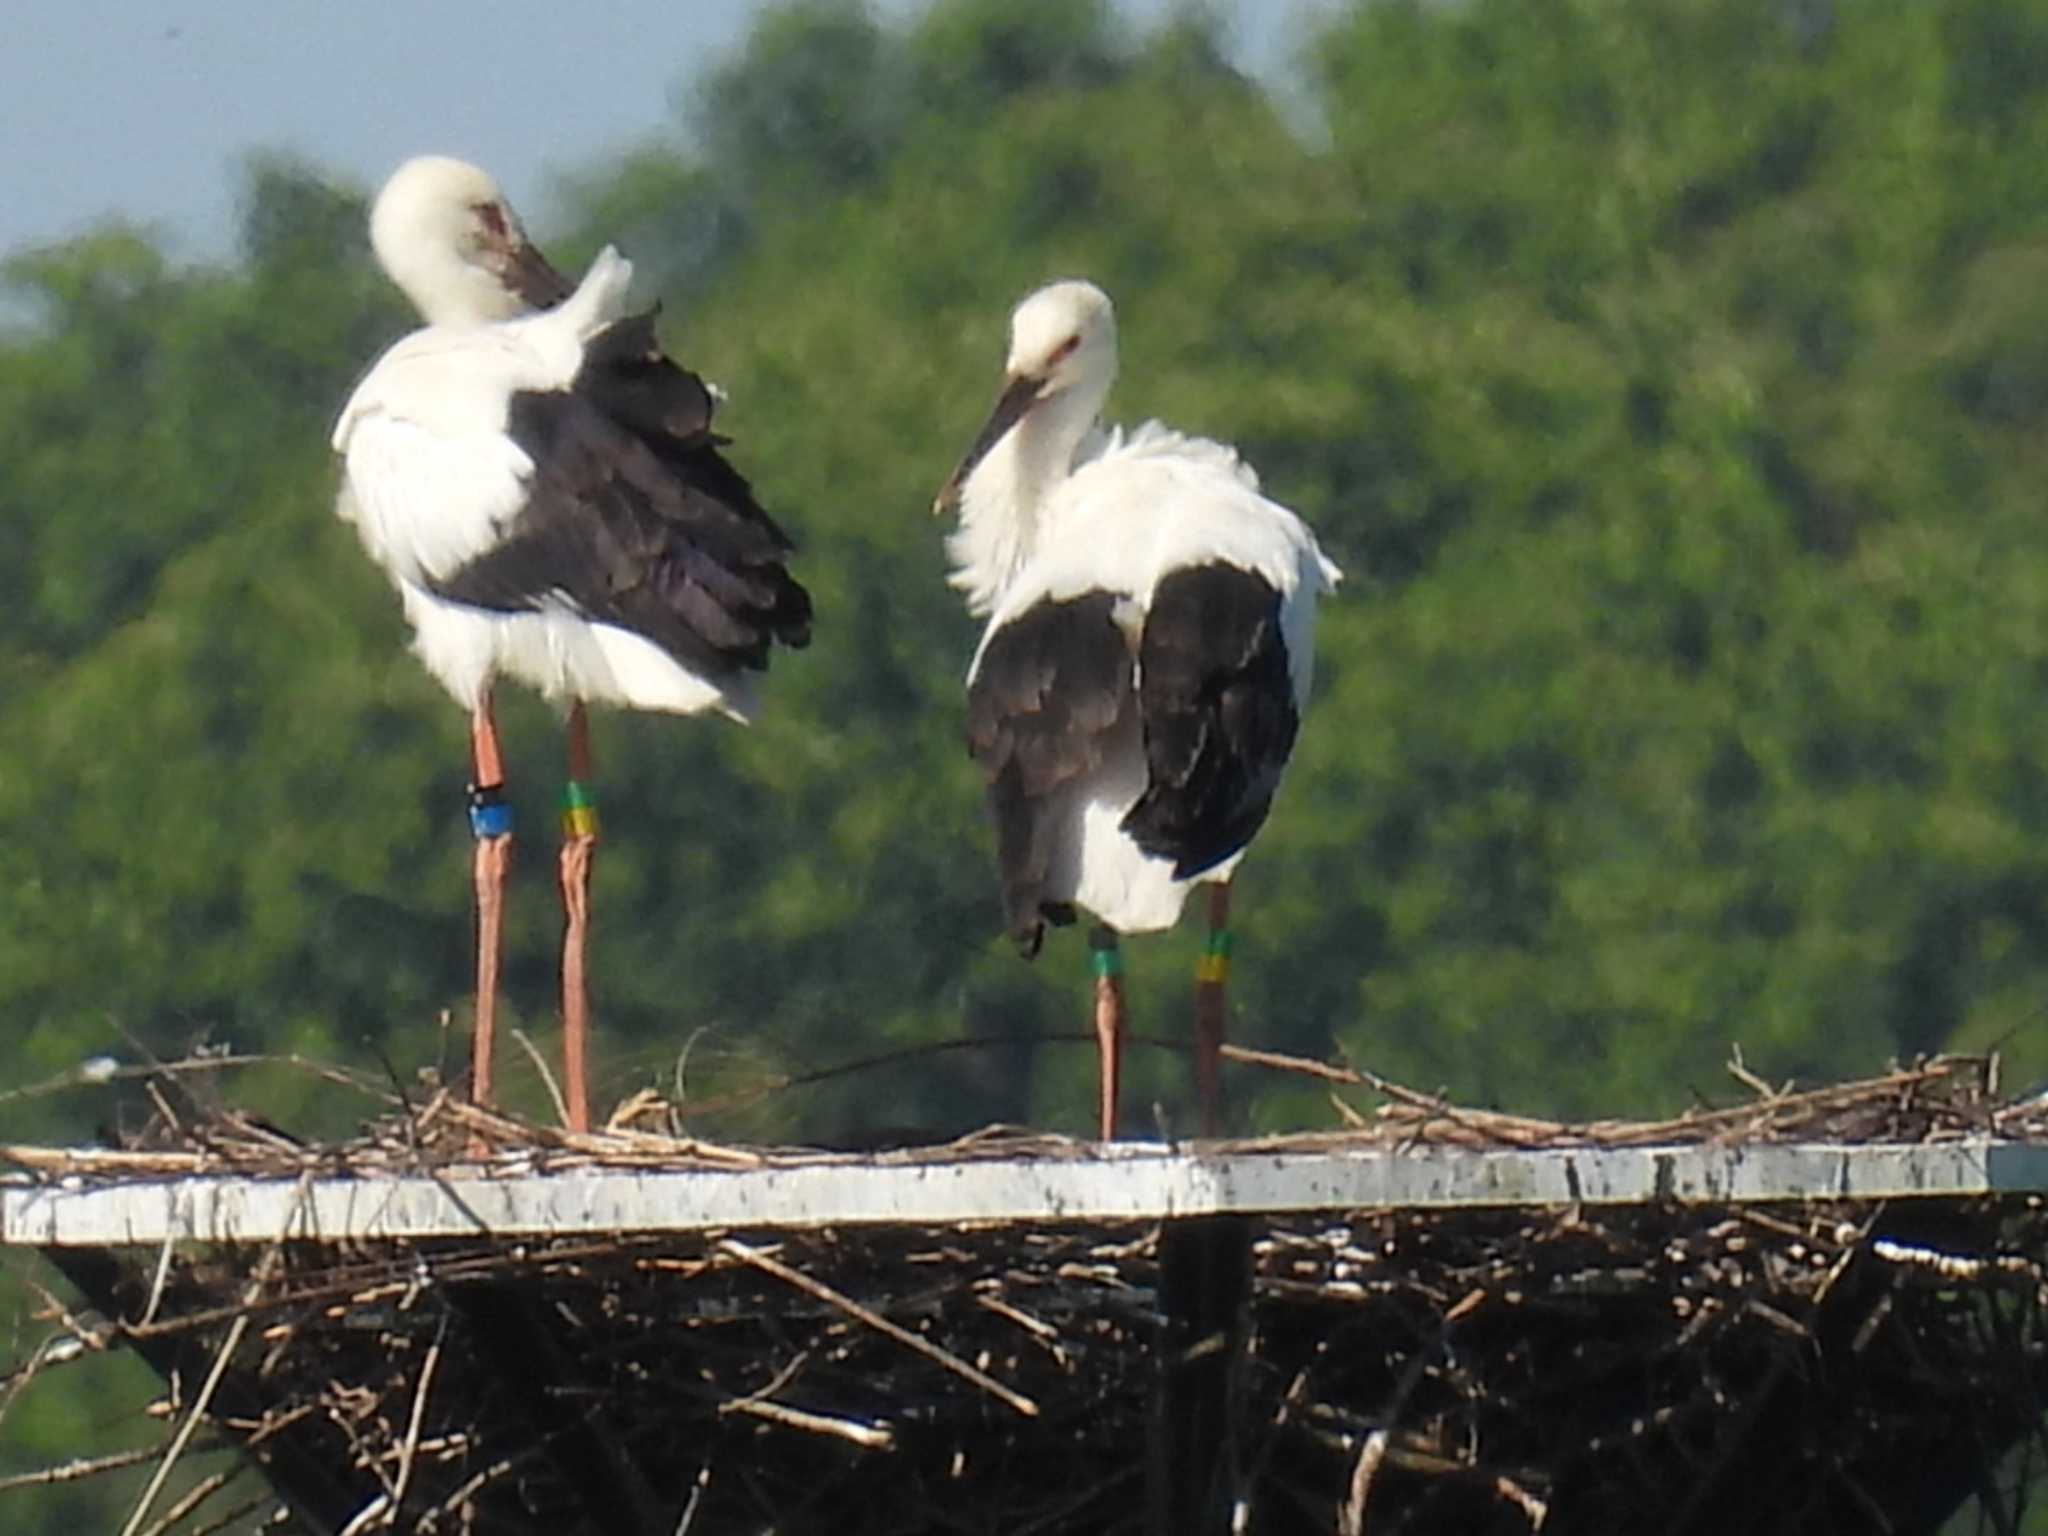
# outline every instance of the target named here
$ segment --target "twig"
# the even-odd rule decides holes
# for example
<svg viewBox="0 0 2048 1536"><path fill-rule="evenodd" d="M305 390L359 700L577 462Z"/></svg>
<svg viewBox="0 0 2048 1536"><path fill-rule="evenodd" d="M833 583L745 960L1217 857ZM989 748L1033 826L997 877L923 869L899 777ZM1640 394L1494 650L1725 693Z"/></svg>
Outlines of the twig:
<svg viewBox="0 0 2048 1536"><path fill-rule="evenodd" d="M159 1519L148 1527L142 1536L164 1536L208 1499L246 1471L246 1467L239 1463L227 1469L210 1475L196 1484Z"/></svg>
<svg viewBox="0 0 2048 1536"><path fill-rule="evenodd" d="M162 1449L161 1443L86 1459L82 1459L0 1478L0 1494L22 1488L62 1484L137 1465L158 1456Z"/></svg>
<svg viewBox="0 0 2048 1536"><path fill-rule="evenodd" d="M350 1069L293 1054L253 1053L198 1057L176 1062L88 1070L75 1067L36 1084L0 1091L0 1103L43 1096L81 1086L95 1086L114 1081L216 1072L233 1067L265 1065L287 1066L395 1105L398 1101L382 1090L371 1087L366 1077Z"/></svg>
<svg viewBox="0 0 2048 1536"><path fill-rule="evenodd" d="M1547 1520L1548 1510L1547 1503L1530 1493L1516 1482L1505 1475L1496 1475L1494 1486L1497 1493L1501 1498L1516 1505L1528 1520L1532 1531L1540 1531Z"/></svg>
<svg viewBox="0 0 2048 1536"><path fill-rule="evenodd" d="M444 1313L438 1331L423 1360L405 1438L400 1450L398 1469L391 1498L389 1522L395 1529L408 1487L418 1445L429 1388L440 1356L447 1328L447 1317Z"/></svg>
<svg viewBox="0 0 2048 1536"><path fill-rule="evenodd" d="M1974 1281L1982 1279L1989 1271L2039 1278L2039 1270L2031 1261L2013 1254L1984 1257L1957 1255L1926 1247L1906 1244L1880 1237L1870 1244L1870 1252L1876 1257L1892 1264L1929 1270L1945 1279Z"/></svg>
<svg viewBox="0 0 2048 1536"><path fill-rule="evenodd" d="M25 1364L13 1372L0 1376L0 1423L4 1423L9 1411L33 1380L45 1370L77 1360L88 1354L105 1351L105 1341L90 1329L62 1335L52 1335L40 1341Z"/></svg>
<svg viewBox="0 0 2048 1536"><path fill-rule="evenodd" d="M510 1033L526 1053L538 1072L556 1109L560 1125L567 1127L571 1124L565 1099L544 1057L523 1030L515 1028Z"/></svg>
<svg viewBox="0 0 2048 1536"><path fill-rule="evenodd" d="M417 1528L422 1532L436 1529L441 1516L452 1513L485 1486L501 1477L535 1454L535 1450L530 1447L515 1454L501 1458L468 1478L447 1496L440 1505L423 1517Z"/></svg>
<svg viewBox="0 0 2048 1536"><path fill-rule="evenodd" d="M741 1413L791 1427L838 1437L869 1449L891 1449L894 1445L893 1430L885 1423L869 1424L794 1408L769 1400L748 1397L720 1404L719 1413Z"/></svg>
<svg viewBox="0 0 2048 1536"><path fill-rule="evenodd" d="M1727 1064L1727 1069L1732 1076L1756 1093L1765 1104L1771 1104L1783 1096L1784 1090L1775 1088L1747 1068L1739 1042L1731 1042L1731 1059Z"/></svg>
<svg viewBox="0 0 2048 1536"><path fill-rule="evenodd" d="M380 1524L387 1523L395 1515L390 1491L380 1491L374 1496L340 1527L335 1536L360 1536Z"/></svg>
<svg viewBox="0 0 2048 1536"><path fill-rule="evenodd" d="M161 1302L168 1276L174 1249L174 1228L167 1229L157 1260L148 1301L139 1323L145 1326L154 1321Z"/></svg>
<svg viewBox="0 0 2048 1536"><path fill-rule="evenodd" d="M1366 1437L1352 1471L1346 1499L1339 1513L1339 1536L1364 1536L1366 1506L1374 1478L1386 1454L1388 1433L1384 1427L1373 1431Z"/></svg>
<svg viewBox="0 0 2048 1536"><path fill-rule="evenodd" d="M191 1532L189 1536L216 1536L259 1508L271 1499L271 1495L264 1494L240 1504L210 1523Z"/></svg>
<svg viewBox="0 0 2048 1536"><path fill-rule="evenodd" d="M993 1395L1026 1417L1038 1416L1038 1404L947 1351L892 1322L832 1288L738 1240L729 1238L719 1240L719 1249L835 1307Z"/></svg>
<svg viewBox="0 0 2048 1536"><path fill-rule="evenodd" d="M974 1299L983 1308L1014 1323L1042 1341L1057 1342L1060 1336L1056 1328L1040 1319L993 1295L977 1294Z"/></svg>
<svg viewBox="0 0 2048 1536"><path fill-rule="evenodd" d="M170 1443L123 1529L120 1536L136 1536L169 1475L184 1451L195 1429L205 1412L233 1354L247 1330L249 1319L245 1313L235 1319L189 1412Z"/></svg>
<svg viewBox="0 0 2048 1536"><path fill-rule="evenodd" d="M706 1461L693 1483L690 1495L673 1536L687 1536L694 1522L702 1499L709 1485L711 1472L710 1463Z"/></svg>

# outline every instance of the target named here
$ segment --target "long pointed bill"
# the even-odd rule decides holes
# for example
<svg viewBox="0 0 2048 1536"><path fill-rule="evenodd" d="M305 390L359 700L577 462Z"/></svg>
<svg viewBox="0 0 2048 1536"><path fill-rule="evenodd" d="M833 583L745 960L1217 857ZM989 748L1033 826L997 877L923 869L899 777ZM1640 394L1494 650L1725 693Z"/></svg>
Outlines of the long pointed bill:
<svg viewBox="0 0 2048 1536"><path fill-rule="evenodd" d="M498 254L501 281L534 310L547 310L559 304L573 292L573 285L554 269L538 249L523 238L514 238Z"/></svg>
<svg viewBox="0 0 2048 1536"><path fill-rule="evenodd" d="M1045 381L1033 375L1018 375L1007 382L984 425L958 465L938 492L933 505L933 515L939 515L956 507L966 480L982 460L1038 400Z"/></svg>

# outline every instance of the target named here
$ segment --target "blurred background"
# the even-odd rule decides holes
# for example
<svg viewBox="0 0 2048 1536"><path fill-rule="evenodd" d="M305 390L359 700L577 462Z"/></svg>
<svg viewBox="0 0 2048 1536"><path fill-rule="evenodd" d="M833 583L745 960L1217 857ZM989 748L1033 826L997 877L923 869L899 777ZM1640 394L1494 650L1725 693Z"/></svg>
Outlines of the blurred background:
<svg viewBox="0 0 2048 1536"><path fill-rule="evenodd" d="M595 974L601 1097L653 1087L714 1138L853 1138L880 1122L942 1134L1000 1119L1083 1133L1092 1120L1085 951L1071 931L1028 966L1004 943L976 778L961 749L962 675L977 632L948 588L930 501L996 388L1010 303L1047 278L1088 274L1118 300L1125 369L1110 409L1234 441L1349 573L1320 624L1318 687L1285 792L1238 881L1234 1037L1531 1114L1656 1115L1727 1092L1730 1045L1771 1080L1857 1076L1930 1050L1999 1051L2014 1089L2048 1075L2048 218L2048 11L2033 0L1841 5L1822 0L1351 1L1287 7L944 0L931 4L636 6L599 25L521 5L450 8L458 24L250 7L241 23L128 9L33 20L9 60L0 324L0 1140L86 1140L136 1124L148 1106L120 1084L41 1091L87 1059L290 1052L400 1078L461 1061L471 967L464 719L408 656L395 598L334 515L328 428L356 376L412 322L368 256L365 199L406 154L454 151L493 168L557 263L576 269L608 239L633 256L673 352L726 387L734 458L796 535L820 615L813 649L778 661L758 726L602 715ZM551 867L562 738L543 706L518 696L501 713L523 835L508 935L512 1020L552 1053L559 914ZM1188 1125L1189 985L1200 925L1127 946L1136 1029L1132 1102ZM113 1365L100 1388L0 1400L0 1474L120 1445L151 1385ZM376 1106L281 1065L222 1074L214 1091L302 1135L345 1135ZM1322 1087L1238 1070L1230 1085L1241 1129L1322 1128L1338 1118ZM98 1486L0 1497L8 1531L115 1528ZM43 1271L0 1266L0 1361L39 1338ZM507 1050L508 1101L545 1114L539 1078ZM843 1074L845 1063L962 1039L977 1043Z"/></svg>

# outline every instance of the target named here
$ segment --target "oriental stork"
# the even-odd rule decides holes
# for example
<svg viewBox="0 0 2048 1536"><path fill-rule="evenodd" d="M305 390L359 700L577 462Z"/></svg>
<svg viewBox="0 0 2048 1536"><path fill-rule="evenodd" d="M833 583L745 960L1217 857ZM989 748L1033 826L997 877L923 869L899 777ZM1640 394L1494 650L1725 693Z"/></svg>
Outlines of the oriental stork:
<svg viewBox="0 0 2048 1536"><path fill-rule="evenodd" d="M662 354L652 313L627 310L631 264L607 247L574 290L539 254L492 178L462 161L430 156L408 162L387 182L371 213L372 244L382 266L427 323L383 353L346 404L331 439L345 466L338 508L398 590L421 662L471 716L473 771L470 795L478 942L471 1095L489 1103L503 905L513 830L491 700L498 677L525 682L567 710L568 768L559 876L566 919L562 971L566 1111L572 1129L588 1128L586 952L591 864L597 833L586 702L746 720L772 647L807 644L812 604L785 564L793 546L717 449L711 389Z"/></svg>
<svg viewBox="0 0 2048 1536"><path fill-rule="evenodd" d="M968 673L968 746L986 781L1008 930L1027 958L1038 952L1047 926L1073 922L1076 906L1091 912L1102 1137L1116 1135L1124 1010L1118 935L1171 928L1193 884L1208 884L1210 932L1196 982L1197 1077L1204 1134L1220 1130L1229 879L1271 806L1310 687L1314 602L1341 577L1298 516L1260 494L1256 475L1229 447L1148 422L1129 435L1102 429L1098 418L1117 370L1116 326L1110 298L1090 282L1064 280L1031 293L1012 312L1006 377L992 413L934 503L960 515L948 542L953 584L988 623Z"/></svg>

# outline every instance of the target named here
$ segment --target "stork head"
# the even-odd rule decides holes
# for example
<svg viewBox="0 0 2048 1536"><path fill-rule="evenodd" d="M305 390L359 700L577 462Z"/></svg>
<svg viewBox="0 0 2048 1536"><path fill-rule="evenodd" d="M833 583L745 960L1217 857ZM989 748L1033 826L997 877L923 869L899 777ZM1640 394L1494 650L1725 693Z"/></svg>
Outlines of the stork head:
<svg viewBox="0 0 2048 1536"><path fill-rule="evenodd" d="M445 156L421 156L404 163L384 185L371 212L371 242L381 265L428 324L481 324L507 319L558 304L572 289L535 249L495 180L477 166Z"/></svg>
<svg viewBox="0 0 2048 1536"><path fill-rule="evenodd" d="M1040 288L1021 301L1012 313L1005 381L987 422L934 501L935 514L956 506L966 479L984 457L1026 416L1057 401L1068 404L1081 432L1091 425L1116 375L1117 353L1114 307L1106 293L1086 280L1065 280Z"/></svg>

